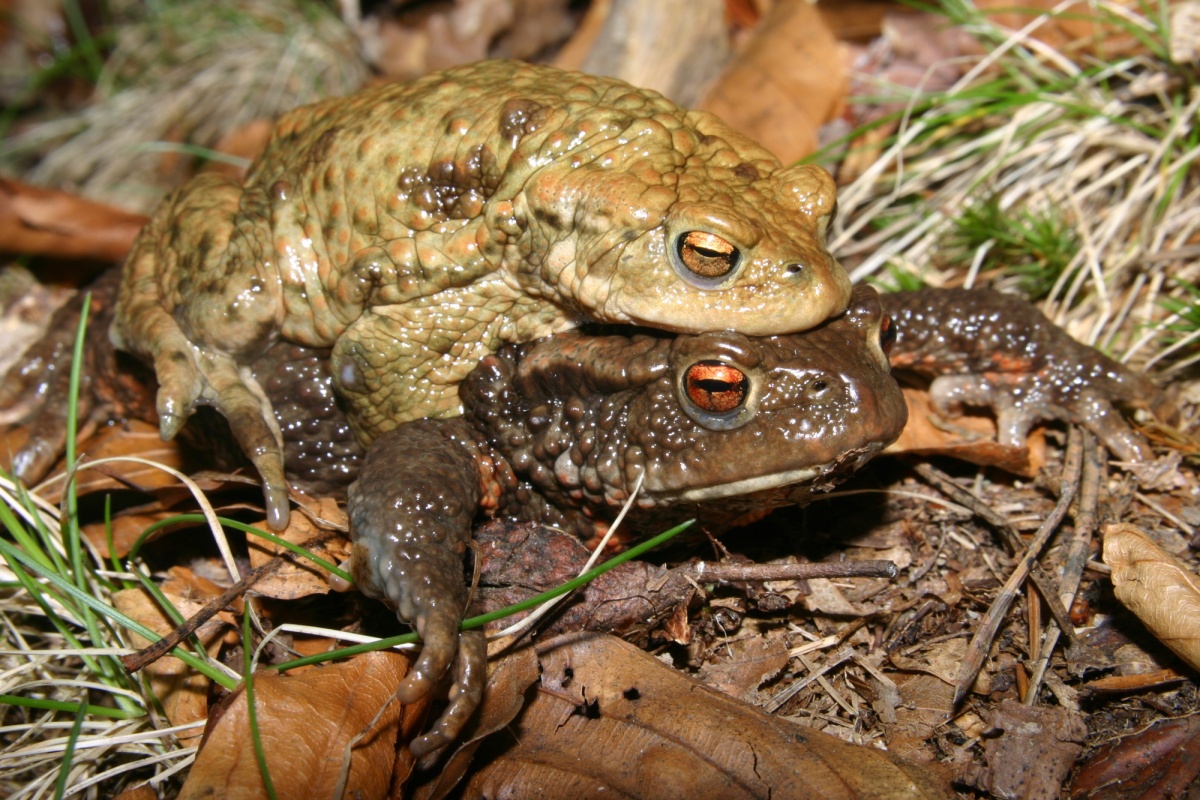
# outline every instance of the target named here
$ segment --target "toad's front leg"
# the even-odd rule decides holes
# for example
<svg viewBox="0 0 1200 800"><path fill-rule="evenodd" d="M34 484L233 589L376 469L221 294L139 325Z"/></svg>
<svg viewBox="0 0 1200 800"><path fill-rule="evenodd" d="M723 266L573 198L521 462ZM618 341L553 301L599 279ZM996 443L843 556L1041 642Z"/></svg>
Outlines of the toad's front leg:
<svg viewBox="0 0 1200 800"><path fill-rule="evenodd" d="M402 703L412 703L432 693L453 662L455 670L449 705L429 732L411 742L410 749L419 756L449 743L456 737L481 700L486 668L486 644L481 631L459 632L467 600L463 559L481 497L478 468L465 423L460 418L449 420L417 420L378 438L369 450L357 481L349 489L348 506L354 548L350 568L361 591L394 607L401 621L413 623L424 642L420 656L396 692Z"/></svg>
<svg viewBox="0 0 1200 800"><path fill-rule="evenodd" d="M159 386L156 404L162 438L173 439L198 405L212 405L225 416L238 443L257 468L263 480L269 524L277 530L285 527L288 516L287 488L283 468L282 438L269 400L245 365L270 346L279 333L281 285L271 258L255 243L262 237L240 230L263 215L245 215L242 187L220 176L202 176L165 201L138 238L124 268L115 317L111 330L112 344L140 357L154 368Z"/></svg>

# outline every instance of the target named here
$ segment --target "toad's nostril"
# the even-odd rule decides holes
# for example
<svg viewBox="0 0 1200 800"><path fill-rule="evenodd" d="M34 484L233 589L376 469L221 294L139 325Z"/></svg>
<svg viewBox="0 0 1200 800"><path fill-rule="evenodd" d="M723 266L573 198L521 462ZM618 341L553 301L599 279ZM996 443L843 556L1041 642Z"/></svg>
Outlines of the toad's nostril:
<svg viewBox="0 0 1200 800"><path fill-rule="evenodd" d="M806 265L799 263L788 264L785 271L788 276L794 276L803 272Z"/></svg>

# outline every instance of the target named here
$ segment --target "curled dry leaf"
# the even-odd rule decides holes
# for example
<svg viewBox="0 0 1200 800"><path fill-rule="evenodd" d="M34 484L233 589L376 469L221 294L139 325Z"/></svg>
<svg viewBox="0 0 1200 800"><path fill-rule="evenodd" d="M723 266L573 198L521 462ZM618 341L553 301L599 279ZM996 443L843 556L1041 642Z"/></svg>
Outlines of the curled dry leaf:
<svg viewBox="0 0 1200 800"><path fill-rule="evenodd" d="M910 798L951 797L948 787L935 770L910 764L890 753L858 745L776 718L691 680L632 645L610 636L587 633L562 637L538 646L542 672L539 690L504 739L503 750L472 775L463 794L468 797L516 797L533 795L559 797L695 798L699 797Z"/></svg>
<svg viewBox="0 0 1200 800"><path fill-rule="evenodd" d="M255 583L254 593L280 600L292 600L316 594L327 594L330 590L327 571L311 561L298 556ZM315 555L336 564L349 557L350 550L348 541L336 535L323 532L304 514L296 513L291 515L287 528L277 535L289 542L304 547ZM259 568L278 556L290 553L286 548L250 534L247 538L251 567ZM264 520L258 527L263 530L270 530Z"/></svg>
<svg viewBox="0 0 1200 800"><path fill-rule="evenodd" d="M1146 728L1102 744L1081 764L1070 784L1070 797L1092 800L1123 800L1127 798L1186 797L1200 776L1200 716L1192 715L1183 718L1160 720Z"/></svg>
<svg viewBox="0 0 1200 800"><path fill-rule="evenodd" d="M1018 448L999 444L996 440L996 427L994 418L986 415L966 415L949 420L942 420L930 401L928 391L903 386L903 392L909 412L908 422L900 437L884 451L891 454L903 453L926 456L947 456L981 466L995 466L1011 473L1027 477L1035 477L1045 464L1045 443L1043 431L1039 427L1031 432L1025 447Z"/></svg>
<svg viewBox="0 0 1200 800"><path fill-rule="evenodd" d="M145 223L146 217L60 191L45 189L0 177L0 250L11 253L69 258L88 258L107 261L119 261L127 254L134 238Z"/></svg>
<svg viewBox="0 0 1200 800"><path fill-rule="evenodd" d="M403 769L411 763L406 747L398 752L402 762L397 764L397 730L408 731L420 723L424 708L391 703L396 687L407 671L407 659L395 653L372 652L344 662L294 675L278 675L266 670L255 674L257 727L277 798L333 798L347 757L350 763L342 797L363 800L388 797L393 781L393 766ZM183 800L220 797L254 800L268 797L256 758L244 691L238 691L210 731L179 797Z"/></svg>
<svg viewBox="0 0 1200 800"><path fill-rule="evenodd" d="M115 457L136 457L180 470L184 470L184 456L177 441L162 442L157 426L140 420L130 419L123 424L104 427L80 448L85 467L78 474L76 481L76 491L80 496L93 492L133 488L148 494L162 488L179 485L178 478L166 471L153 466L131 461L112 462L92 468L86 467L86 462ZM64 482L56 479L41 491L42 496L55 504L61 500ZM53 475L61 475L66 470L66 462L60 462L53 470Z"/></svg>
<svg viewBox="0 0 1200 800"><path fill-rule="evenodd" d="M1116 597L1138 617L1150 632L1194 669L1200 669L1200 578L1181 562L1160 547L1136 526L1123 523L1107 525L1104 529L1103 559L1112 569L1112 580Z"/></svg>

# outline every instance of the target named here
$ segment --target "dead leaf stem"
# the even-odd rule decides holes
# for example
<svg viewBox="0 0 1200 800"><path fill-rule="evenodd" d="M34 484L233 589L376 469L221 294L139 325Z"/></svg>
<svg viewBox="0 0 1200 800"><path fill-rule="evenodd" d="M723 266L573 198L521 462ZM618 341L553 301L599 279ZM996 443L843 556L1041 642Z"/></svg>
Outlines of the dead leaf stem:
<svg viewBox="0 0 1200 800"><path fill-rule="evenodd" d="M288 552L276 556L266 563L244 575L224 592L206 603L203 608L167 635L138 652L120 657L122 664L128 672L133 673L160 659L190 636L206 622L248 591L257 582L277 570L286 563L294 563L296 557ZM302 546L309 547L315 546L323 537L315 537Z"/></svg>
<svg viewBox="0 0 1200 800"><path fill-rule="evenodd" d="M1074 517L1074 537L1068 548L1059 588L1062 605L1069 608L1074 601L1090 552L1092 537L1096 530L1099 489L1105 473L1104 451L1090 432L1083 431L1083 461L1078 503ZM1046 628L1041 654L1033 666L1028 690L1023 699L1024 705L1031 705L1035 702L1051 658L1060 636L1064 633L1070 638L1074 638L1073 627L1064 630L1059 622ZM1074 625L1068 618L1067 625Z"/></svg>
<svg viewBox="0 0 1200 800"><path fill-rule="evenodd" d="M1060 477L1060 489L1058 502L1036 533L984 617L967 650L955 681L955 694L951 705L957 708L969 691L985 660L991 644L1022 584L1028 576L1042 550L1065 516L1078 488L1082 470L1082 437L1077 428L1072 427Z"/></svg>
<svg viewBox="0 0 1200 800"><path fill-rule="evenodd" d="M950 499L968 508L1000 534L1010 554L1015 555L1024 550L1024 543L1019 533L1011 523L975 494L955 483L949 475L929 464L917 464L913 467L919 475ZM1070 624L1067 609L1059 599L1059 593L1054 582L1041 566L1035 562L1032 567L1029 578L1046 603L1051 615L1070 640L1074 642L1074 627Z"/></svg>

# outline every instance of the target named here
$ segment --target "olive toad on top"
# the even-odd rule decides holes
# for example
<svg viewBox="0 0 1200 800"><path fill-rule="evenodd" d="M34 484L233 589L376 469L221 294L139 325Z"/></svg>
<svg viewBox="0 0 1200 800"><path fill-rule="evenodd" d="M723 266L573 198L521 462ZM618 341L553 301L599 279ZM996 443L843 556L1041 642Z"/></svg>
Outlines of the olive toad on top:
<svg viewBox="0 0 1200 800"><path fill-rule="evenodd" d="M380 86L292 111L280 120L269 144L243 181L202 174L163 203L138 240L127 263L112 335L115 344L152 362L160 384L157 405L164 437L173 437L199 402L217 406L264 478L272 525L282 525L287 513L280 435L266 397L244 366L279 339L331 349L334 379L358 438L365 444L407 420L459 414L458 385L480 359L506 342L526 341L595 320L690 332L731 329L753 336L806 330L843 311L851 297L848 276L825 249L824 234L835 209L834 186L825 172L812 166L783 167L777 159L709 114L681 109L659 95L613 80L516 62L485 62L432 75L410 84Z"/></svg>

